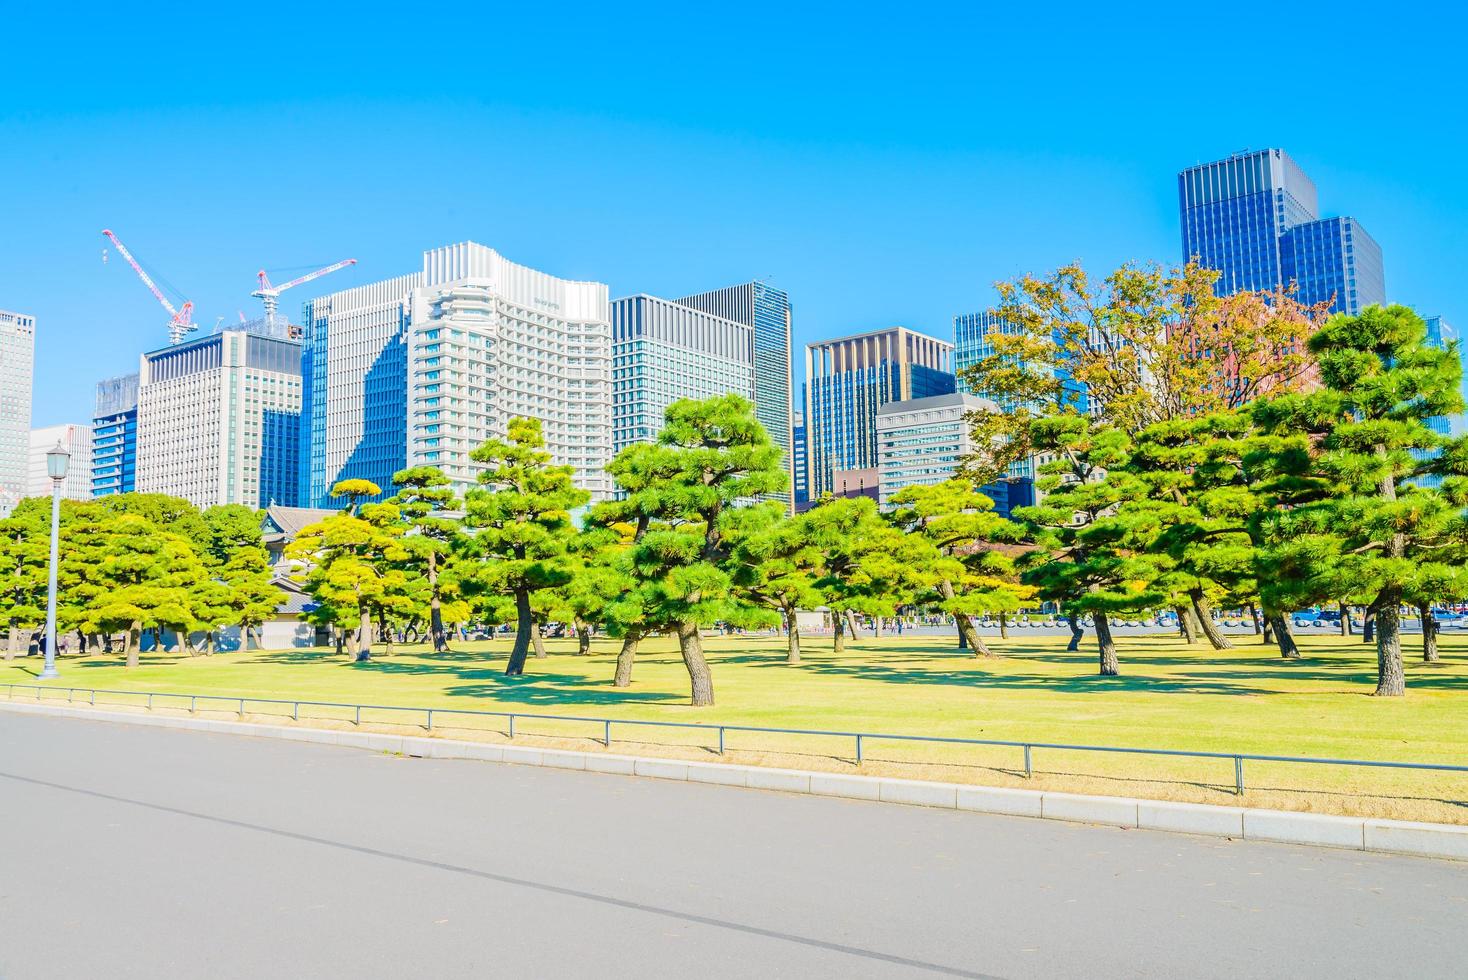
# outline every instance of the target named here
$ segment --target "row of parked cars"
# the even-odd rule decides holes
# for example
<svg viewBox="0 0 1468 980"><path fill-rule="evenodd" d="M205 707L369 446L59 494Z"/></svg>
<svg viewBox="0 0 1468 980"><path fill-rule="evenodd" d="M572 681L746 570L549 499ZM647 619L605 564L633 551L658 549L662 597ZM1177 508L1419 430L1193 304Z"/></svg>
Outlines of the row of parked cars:
<svg viewBox="0 0 1468 980"><path fill-rule="evenodd" d="M1341 620L1340 612L1336 610L1304 610L1293 613L1291 617L1293 626L1299 628L1322 628L1339 629ZM1449 609L1433 609L1432 614L1439 628L1457 628L1468 627L1468 616L1461 612ZM1359 629L1364 625L1360 613L1352 612L1350 621L1353 626ZM1403 619L1416 621L1419 617L1416 609L1403 612Z"/></svg>

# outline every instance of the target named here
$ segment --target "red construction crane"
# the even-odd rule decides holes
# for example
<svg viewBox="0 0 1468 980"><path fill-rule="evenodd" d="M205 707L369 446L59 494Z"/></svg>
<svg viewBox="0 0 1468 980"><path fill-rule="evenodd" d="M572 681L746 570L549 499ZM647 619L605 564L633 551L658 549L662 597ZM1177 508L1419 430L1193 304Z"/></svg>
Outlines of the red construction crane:
<svg viewBox="0 0 1468 980"><path fill-rule="evenodd" d="M286 290L355 264L357 260L353 258L338 262L278 286L273 285L263 269L258 272L259 288L252 292L251 295L262 299L267 320L273 322L277 311L279 294Z"/></svg>
<svg viewBox="0 0 1468 980"><path fill-rule="evenodd" d="M178 344L187 333L196 329L197 325L192 322L193 305L191 301L185 301L180 309L174 306L112 231L103 229L102 234L108 238L133 269L142 281L171 316L168 326L168 330L171 344Z"/></svg>

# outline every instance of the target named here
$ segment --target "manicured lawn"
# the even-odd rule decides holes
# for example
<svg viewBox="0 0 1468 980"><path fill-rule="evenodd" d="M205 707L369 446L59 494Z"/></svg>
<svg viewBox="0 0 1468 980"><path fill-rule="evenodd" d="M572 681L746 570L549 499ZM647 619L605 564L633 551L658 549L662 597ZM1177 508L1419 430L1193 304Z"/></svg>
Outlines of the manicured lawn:
<svg viewBox="0 0 1468 980"><path fill-rule="evenodd" d="M549 640L550 657L530 663L522 679L501 675L509 640L461 645L442 657L409 647L366 664L353 664L329 651L242 652L211 657L146 656L131 673L115 658L67 658L56 685L609 717L1211 751L1468 764L1468 637L1442 636L1443 664L1422 665L1415 635L1406 638L1409 695L1399 699L1373 698L1374 649L1355 638L1306 635L1303 660L1287 663L1249 636L1223 653L1167 637L1121 637L1122 677L1097 677L1090 637L1080 653L1066 653L1062 638L1023 637L992 641L1003 657L983 661L955 651L947 639L905 636L857 641L839 658L830 653L830 638L807 638L804 664L785 665L782 640L771 637L709 637L717 706L700 710L687 706L687 678L672 641L644 642L630 690L610 686L616 643L598 639L591 657L575 656L573 641ZM1043 786L1232 803L1232 763L1035 750L1036 779L1023 780L1018 750L939 747L871 741L862 770L1004 785ZM1468 822L1468 776L1249 763L1247 803ZM733 758L854 772L851 740L736 734L728 736ZM636 742L711 744L706 734L626 727L616 729L614 751L646 750ZM516 733L583 747L602 727L520 721ZM34 683L37 658L0 663L0 683ZM421 724L421 718L366 714L363 724ZM487 727L490 722L437 718L435 727ZM685 748L666 751L708 758L707 750ZM253 705L251 715L291 710ZM347 715L318 709L318 717Z"/></svg>

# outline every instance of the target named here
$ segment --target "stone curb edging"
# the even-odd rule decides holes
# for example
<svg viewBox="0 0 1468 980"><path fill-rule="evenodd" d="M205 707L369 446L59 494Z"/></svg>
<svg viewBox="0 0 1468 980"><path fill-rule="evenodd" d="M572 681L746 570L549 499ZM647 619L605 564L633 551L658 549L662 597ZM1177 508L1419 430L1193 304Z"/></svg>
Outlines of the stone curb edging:
<svg viewBox="0 0 1468 980"><path fill-rule="evenodd" d="M1468 861L1468 826L1377 819L947 783L562 750L418 737L115 712L94 709L0 701L0 708L21 712L338 745L423 758L475 760L618 774L931 807L1206 836L1320 846Z"/></svg>

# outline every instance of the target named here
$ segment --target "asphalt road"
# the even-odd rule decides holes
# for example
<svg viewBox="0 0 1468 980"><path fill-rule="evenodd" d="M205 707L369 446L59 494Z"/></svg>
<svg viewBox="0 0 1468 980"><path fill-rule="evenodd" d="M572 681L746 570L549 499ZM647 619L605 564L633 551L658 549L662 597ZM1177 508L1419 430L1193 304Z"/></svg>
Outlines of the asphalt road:
<svg viewBox="0 0 1468 980"><path fill-rule="evenodd" d="M1468 864L1201 838L487 763L406 759L343 748L0 712L0 977L514 977L1289 976L1458 977L1468 971Z"/></svg>

